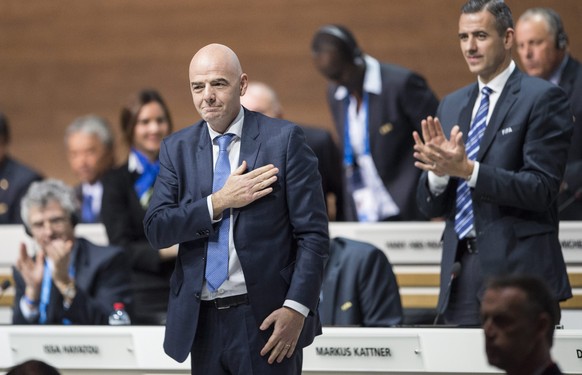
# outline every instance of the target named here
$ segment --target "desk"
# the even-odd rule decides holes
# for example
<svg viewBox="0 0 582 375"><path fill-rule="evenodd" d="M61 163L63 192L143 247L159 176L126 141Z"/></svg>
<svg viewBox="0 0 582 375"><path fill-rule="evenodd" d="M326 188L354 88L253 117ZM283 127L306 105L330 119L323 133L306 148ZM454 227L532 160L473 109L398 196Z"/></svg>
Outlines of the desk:
<svg viewBox="0 0 582 375"><path fill-rule="evenodd" d="M421 328L348 328L326 327L322 336L317 337L314 343L304 350L304 374L321 375L342 374L351 375L371 373L448 374L500 373L488 364L484 352L483 334L481 329ZM97 374L189 374L189 359L182 363L177 363L165 355L162 348L164 328L160 327L35 326L0 326L0 372L5 371L15 364L31 358L41 359L60 369L63 374L89 375ZM557 330L552 355L565 373L582 373L582 330Z"/></svg>
<svg viewBox="0 0 582 375"><path fill-rule="evenodd" d="M331 237L342 236L374 244L385 253L393 266L399 286L404 308L435 309L438 297L441 250L440 237L444 227L443 222L413 222L353 223L331 222L329 228ZM573 325L566 326L566 328L582 328L582 222L561 222L559 235L573 291L574 297L562 304L562 308L576 314ZM30 243L30 238L25 235L22 225L2 225L0 229L0 237L2 241L2 251L0 251L0 282L11 277L11 267L17 257L20 241L28 242L30 252L34 253L34 247ZM107 244L108 241L104 226L100 224L78 224L75 229L77 236L84 237L98 244ZM11 319L9 308L14 294L13 287L9 289L0 300L0 323L8 323Z"/></svg>

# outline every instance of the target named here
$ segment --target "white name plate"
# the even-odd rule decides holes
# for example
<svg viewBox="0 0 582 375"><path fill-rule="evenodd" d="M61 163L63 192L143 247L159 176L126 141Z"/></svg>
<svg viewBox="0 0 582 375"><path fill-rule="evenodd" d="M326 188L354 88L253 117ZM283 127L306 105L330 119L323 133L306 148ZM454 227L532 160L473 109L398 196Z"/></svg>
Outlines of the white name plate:
<svg viewBox="0 0 582 375"><path fill-rule="evenodd" d="M559 339L555 338L552 350L552 356L559 365L562 371L570 373L582 373L582 338L580 335L574 336L575 335L570 336L568 331L556 331L556 335L560 335Z"/></svg>
<svg viewBox="0 0 582 375"><path fill-rule="evenodd" d="M440 265L442 247L441 238L444 228L444 222L412 222L390 223L353 223L331 222L329 226L330 238L341 236L370 243L384 251L392 264L399 265L415 264L424 265ZM566 264L582 263L582 222L576 221L564 221L560 223L559 238Z"/></svg>
<svg viewBox="0 0 582 375"><path fill-rule="evenodd" d="M340 369L347 372L354 371L424 371L425 367L423 359L419 336L415 334L400 334L396 331L389 337L356 336L339 338L332 335L318 336L312 345L304 349L304 370L313 371L336 371Z"/></svg>
<svg viewBox="0 0 582 375"><path fill-rule="evenodd" d="M99 335L88 335L72 331L56 334L10 333L10 344L14 363L19 363L32 358L45 361L58 368L99 369L107 368L118 369L133 369L137 366L132 335L128 333L110 333Z"/></svg>

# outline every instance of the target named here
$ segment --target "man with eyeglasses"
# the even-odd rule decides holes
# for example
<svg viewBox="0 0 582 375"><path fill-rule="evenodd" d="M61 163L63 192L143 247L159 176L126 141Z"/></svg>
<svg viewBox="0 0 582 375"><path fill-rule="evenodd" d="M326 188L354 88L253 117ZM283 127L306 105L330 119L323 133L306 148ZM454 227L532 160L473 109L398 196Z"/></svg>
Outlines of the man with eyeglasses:
<svg viewBox="0 0 582 375"><path fill-rule="evenodd" d="M13 311L13 324L69 324L92 325L107 324L115 302L123 302L127 309L131 310L131 298L129 284L129 265L124 251L118 247L96 245L82 238L75 237L74 228L77 221L76 215L78 203L73 189L59 180L50 179L40 182L33 183L21 201L21 215L27 232L33 239L35 256L30 256L25 245L21 245L18 259L13 270L16 287Z"/></svg>

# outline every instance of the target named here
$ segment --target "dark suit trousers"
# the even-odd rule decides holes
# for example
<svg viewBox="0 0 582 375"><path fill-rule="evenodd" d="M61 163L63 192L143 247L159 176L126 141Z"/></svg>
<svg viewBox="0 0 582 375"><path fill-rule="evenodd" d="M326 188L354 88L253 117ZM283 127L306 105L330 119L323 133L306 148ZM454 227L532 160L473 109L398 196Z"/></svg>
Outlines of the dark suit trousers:
<svg viewBox="0 0 582 375"><path fill-rule="evenodd" d="M269 355L262 357L260 351L266 343L260 333L250 305L245 304L222 310L203 305L201 306L197 330L191 353L191 362L192 374L203 375L211 374L216 375L254 375L301 374L302 362L302 350L297 348L292 358L285 358L282 363L275 362L271 365L267 362Z"/></svg>
<svg viewBox="0 0 582 375"><path fill-rule="evenodd" d="M453 281L450 294L449 302L443 315L445 324L450 324L466 326L480 326L480 304L483 282L481 267L478 253L469 253L465 241L460 241L457 253L457 261L461 263L461 271L459 276Z"/></svg>

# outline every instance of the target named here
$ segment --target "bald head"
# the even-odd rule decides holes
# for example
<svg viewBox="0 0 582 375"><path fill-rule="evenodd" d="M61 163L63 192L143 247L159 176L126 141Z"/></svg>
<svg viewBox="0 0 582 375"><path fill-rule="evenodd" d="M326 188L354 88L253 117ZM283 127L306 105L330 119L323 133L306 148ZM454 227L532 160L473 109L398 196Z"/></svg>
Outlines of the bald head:
<svg viewBox="0 0 582 375"><path fill-rule="evenodd" d="M210 44L199 50L191 60L189 71L190 84L194 104L201 117L217 132L223 133L236 117L240 109L240 96L244 95L247 85L247 75L243 72L237 55L229 47L219 44Z"/></svg>
<svg viewBox="0 0 582 375"><path fill-rule="evenodd" d="M245 95L241 97L241 104L248 109L254 111L259 112L270 117L277 118L282 118L283 114L282 107L274 90L269 86L261 82L249 82Z"/></svg>
<svg viewBox="0 0 582 375"><path fill-rule="evenodd" d="M218 67L223 67L228 69L238 76L242 75L242 68L236 54L227 46L220 44L210 44L200 49L193 57L190 64L190 74L194 71L202 69L212 69Z"/></svg>

